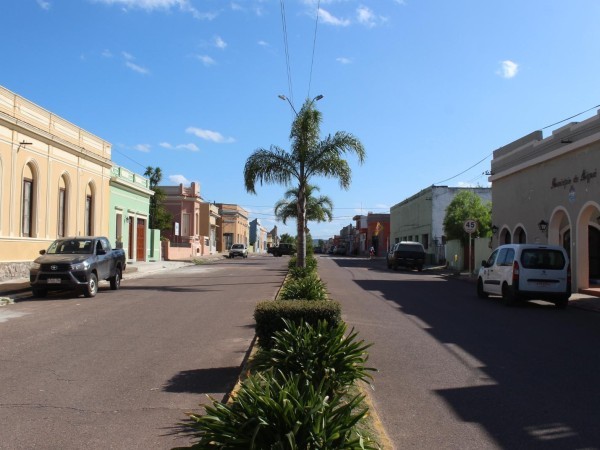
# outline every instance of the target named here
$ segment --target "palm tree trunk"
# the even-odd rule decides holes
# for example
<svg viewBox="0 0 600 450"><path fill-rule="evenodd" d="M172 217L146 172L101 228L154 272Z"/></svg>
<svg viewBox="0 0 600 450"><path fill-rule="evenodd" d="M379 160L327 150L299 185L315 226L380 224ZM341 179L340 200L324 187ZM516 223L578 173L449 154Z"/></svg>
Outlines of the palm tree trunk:
<svg viewBox="0 0 600 450"><path fill-rule="evenodd" d="M306 236L305 232L306 216L306 199L305 197L304 186L300 186L298 194L298 205L297 228L297 239L298 243L297 256L297 267L305 267L306 251Z"/></svg>

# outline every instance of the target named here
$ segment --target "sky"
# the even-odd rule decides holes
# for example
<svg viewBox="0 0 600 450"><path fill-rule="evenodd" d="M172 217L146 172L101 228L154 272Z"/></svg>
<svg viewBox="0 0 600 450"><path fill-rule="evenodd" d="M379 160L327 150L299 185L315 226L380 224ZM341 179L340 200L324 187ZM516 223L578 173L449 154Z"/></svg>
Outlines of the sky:
<svg viewBox="0 0 600 450"><path fill-rule="evenodd" d="M290 186L256 185L257 195L246 193L243 177L244 163L255 150L276 145L289 150L289 132L295 113L305 100L324 95L315 105L322 112L321 137L343 130L356 136L364 145L367 157L361 166L353 153L346 156L352 170L351 188L343 191L335 179L311 179L334 203L332 222L308 223L313 238L326 239L339 233L357 214L388 213L392 206L430 186L490 186L487 175L493 151L535 130L543 129L545 136L564 124L593 116L600 107L600 1L596 0L454 0L1 0L2 36L0 40L0 85L111 143L113 162L141 175L148 166L162 168L164 186L198 182L204 201L239 204L269 230L276 224L280 233L296 234L295 221L276 222L272 208Z"/></svg>

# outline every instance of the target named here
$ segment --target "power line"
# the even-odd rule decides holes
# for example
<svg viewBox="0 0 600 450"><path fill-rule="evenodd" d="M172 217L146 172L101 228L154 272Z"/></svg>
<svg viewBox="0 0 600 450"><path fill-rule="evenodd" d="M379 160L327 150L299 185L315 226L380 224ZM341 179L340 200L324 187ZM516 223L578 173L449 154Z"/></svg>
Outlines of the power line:
<svg viewBox="0 0 600 450"><path fill-rule="evenodd" d="M560 121L547 126L542 128L542 130L549 128L566 121L576 117L592 110L600 107L600 104L599 104L584 111L569 117Z"/></svg>
<svg viewBox="0 0 600 450"><path fill-rule="evenodd" d="M318 23L320 8L320 0L318 0L316 16L313 42L313 46L311 64L309 76L309 82L307 98L310 98L311 85L312 81L312 75L314 63L314 59L316 46L317 35Z"/></svg>
<svg viewBox="0 0 600 450"><path fill-rule="evenodd" d="M578 113L567 118L542 128L542 130L549 128L581 115L594 109L600 108L600 104ZM473 168L484 161L488 158L494 154L492 152L484 158L476 163L465 170L454 176L438 182L433 184L436 185L449 181L463 174L469 170Z"/></svg>
<svg viewBox="0 0 600 450"><path fill-rule="evenodd" d="M451 180L458 177L484 161L494 154L492 152L481 160L474 164L468 168L452 177L442 180L438 182L434 183L434 185L438 185Z"/></svg>
<svg viewBox="0 0 600 450"><path fill-rule="evenodd" d="M288 97L290 100L291 104L293 104L293 91L290 61L288 39L286 18L285 15L285 7L284 0L280 0L281 11L282 29L284 42L284 46L286 59L286 65L288 84Z"/></svg>

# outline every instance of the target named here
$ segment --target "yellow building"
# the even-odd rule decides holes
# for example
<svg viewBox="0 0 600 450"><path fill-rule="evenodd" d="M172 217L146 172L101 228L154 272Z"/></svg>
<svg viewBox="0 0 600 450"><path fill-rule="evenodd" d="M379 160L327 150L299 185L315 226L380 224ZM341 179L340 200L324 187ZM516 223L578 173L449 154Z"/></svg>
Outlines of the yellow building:
<svg viewBox="0 0 600 450"><path fill-rule="evenodd" d="M8 90L0 85L0 280L17 276L28 276L28 267L32 260L55 239L63 236L108 235L109 191L109 182L111 174L111 145L103 140Z"/></svg>

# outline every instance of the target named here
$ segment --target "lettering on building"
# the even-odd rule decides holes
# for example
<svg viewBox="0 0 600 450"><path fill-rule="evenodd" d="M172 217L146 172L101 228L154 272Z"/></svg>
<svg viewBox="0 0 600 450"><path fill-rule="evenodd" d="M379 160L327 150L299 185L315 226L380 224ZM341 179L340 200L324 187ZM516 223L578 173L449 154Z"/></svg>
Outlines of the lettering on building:
<svg viewBox="0 0 600 450"><path fill-rule="evenodd" d="M582 174L577 174L572 177L565 177L561 178L553 177L551 184L551 189L559 188L562 187L563 189L572 184L580 183L581 182L585 182L589 184L591 180L597 177L597 169L594 169L594 171L589 171L585 169L580 173Z"/></svg>

